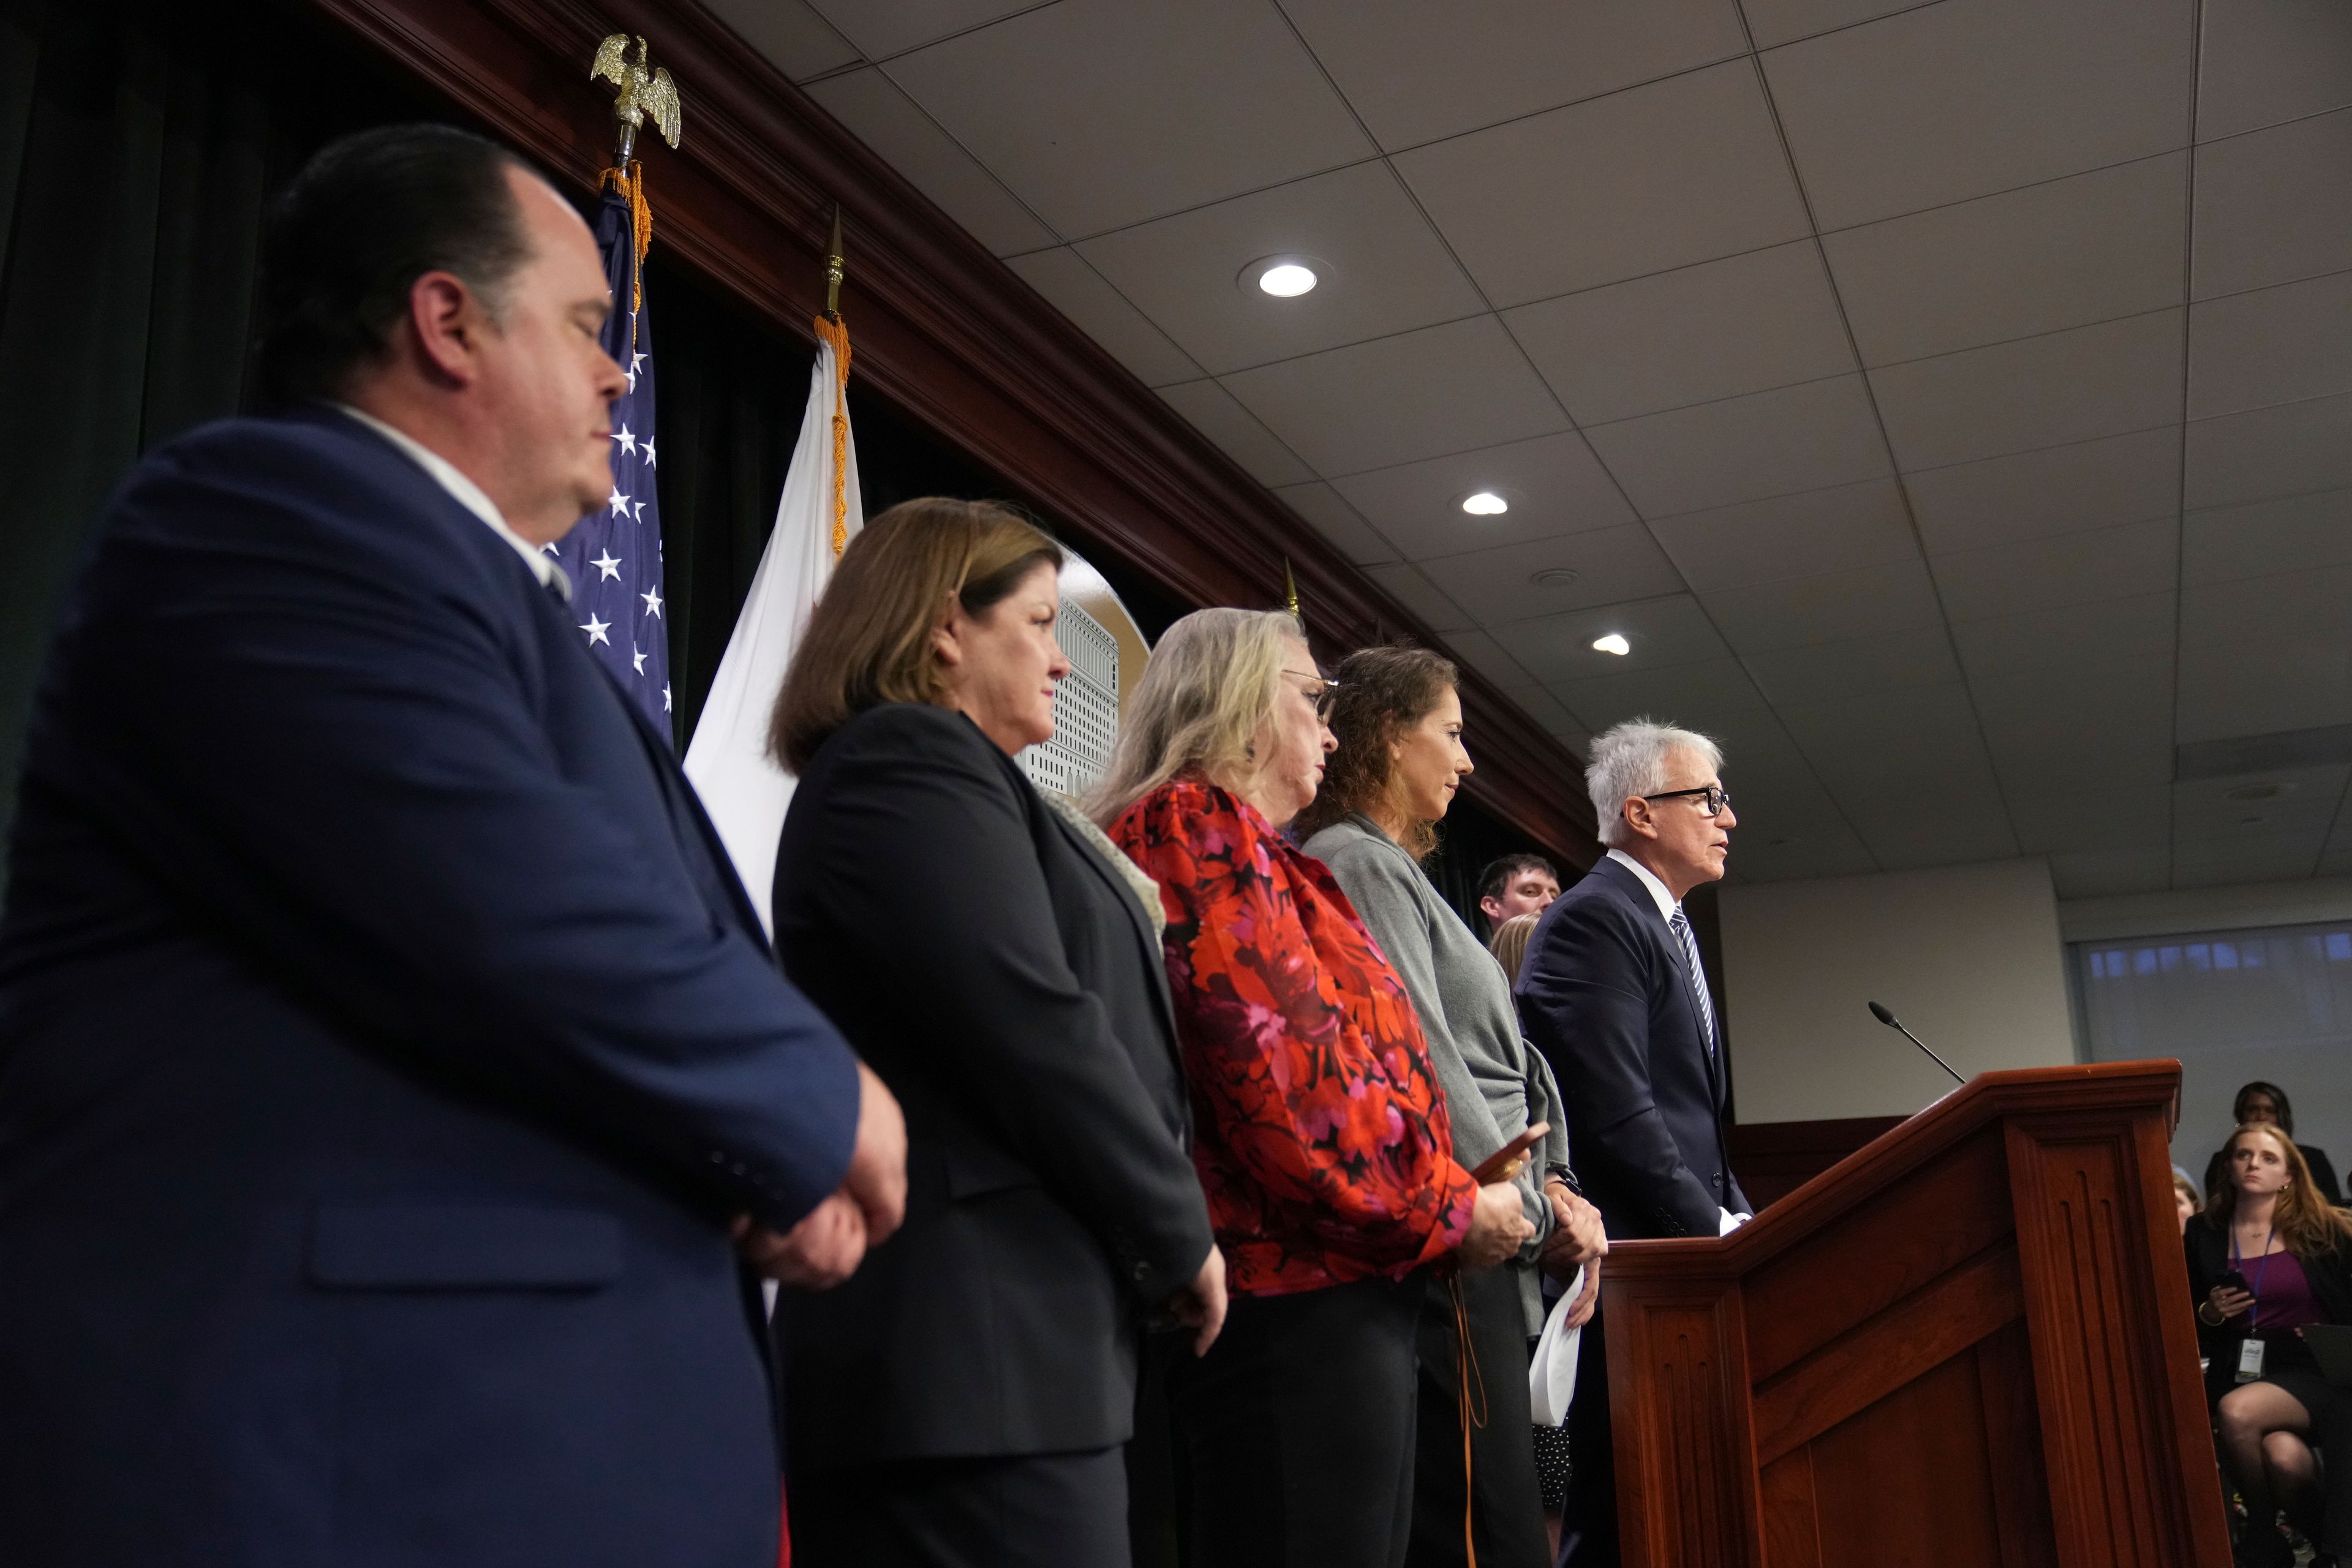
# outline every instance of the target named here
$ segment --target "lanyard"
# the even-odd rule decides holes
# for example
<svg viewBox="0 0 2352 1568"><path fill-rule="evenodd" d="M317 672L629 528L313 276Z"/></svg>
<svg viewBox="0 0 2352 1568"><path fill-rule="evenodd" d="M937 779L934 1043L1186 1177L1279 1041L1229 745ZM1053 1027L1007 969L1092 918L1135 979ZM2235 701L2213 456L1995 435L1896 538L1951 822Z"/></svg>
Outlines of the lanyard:
<svg viewBox="0 0 2352 1568"><path fill-rule="evenodd" d="M2255 1299L2251 1306L2248 1327L2250 1333L2257 1329L2259 1321L2259 1297L2263 1277L2265 1272L2272 1241L2275 1236L2274 1223L2266 1237L2263 1256L2251 1282L2250 1294ZM2231 1236L2231 1259L2233 1266L2241 1264L2242 1260L2233 1226Z"/></svg>

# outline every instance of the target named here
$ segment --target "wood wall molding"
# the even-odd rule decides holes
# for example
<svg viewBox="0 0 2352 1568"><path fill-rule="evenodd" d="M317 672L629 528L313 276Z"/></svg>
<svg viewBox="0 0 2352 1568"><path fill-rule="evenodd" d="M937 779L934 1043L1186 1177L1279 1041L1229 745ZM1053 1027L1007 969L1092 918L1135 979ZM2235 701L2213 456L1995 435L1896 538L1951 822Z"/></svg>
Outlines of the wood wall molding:
<svg viewBox="0 0 2352 1568"><path fill-rule="evenodd" d="M612 131L603 90L585 79L597 40L616 30L643 36L679 83L686 108L683 147L641 146L656 220L656 241L769 321L805 340L821 302L823 247L837 201L851 259L842 303L854 337L853 373L1045 506L1088 551L1103 551L1195 605L1275 605L1288 558L1318 651L1333 654L1401 633L1434 647L1441 641L806 96L691 0L308 0L558 176L588 189L608 159ZM1465 787L1474 799L1566 861L1583 866L1597 854L1580 762L1476 672L1464 668L1462 698L1481 764Z"/></svg>

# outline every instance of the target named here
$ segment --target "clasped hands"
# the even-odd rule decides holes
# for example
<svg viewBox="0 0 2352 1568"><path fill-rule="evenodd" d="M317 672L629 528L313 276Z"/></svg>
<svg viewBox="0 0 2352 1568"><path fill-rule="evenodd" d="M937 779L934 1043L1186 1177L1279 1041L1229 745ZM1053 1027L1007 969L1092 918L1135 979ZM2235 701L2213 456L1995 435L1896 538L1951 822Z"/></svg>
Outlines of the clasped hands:
<svg viewBox="0 0 2352 1568"><path fill-rule="evenodd" d="M860 1062L858 1125L850 1163L842 1184L788 1231L780 1234L743 1215L735 1219L730 1231L746 1260L761 1275L793 1288L819 1290L840 1284L856 1270L867 1249L887 1238L904 1219L907 1194L907 1134L902 1110L878 1076Z"/></svg>
<svg viewBox="0 0 2352 1568"><path fill-rule="evenodd" d="M1542 1252L1539 1265L1557 1279L1570 1279L1580 1266L1584 1273L1583 1284L1565 1322L1567 1328L1580 1328L1590 1321L1597 1306L1601 1259L1608 1252L1608 1241L1599 1209L1556 1179L1547 1182L1545 1192L1552 1205L1555 1227Z"/></svg>

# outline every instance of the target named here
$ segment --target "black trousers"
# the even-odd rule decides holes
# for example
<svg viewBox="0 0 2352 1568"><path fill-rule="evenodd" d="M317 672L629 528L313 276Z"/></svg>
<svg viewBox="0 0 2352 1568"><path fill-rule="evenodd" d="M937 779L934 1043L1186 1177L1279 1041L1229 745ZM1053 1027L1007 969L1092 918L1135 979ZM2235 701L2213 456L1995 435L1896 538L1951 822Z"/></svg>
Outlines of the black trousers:
<svg viewBox="0 0 2352 1568"><path fill-rule="evenodd" d="M1511 1268L1493 1268L1429 1282L1418 1331L1419 1359L1416 1452L1409 1568L1466 1568L1463 1360L1456 1291L1475 1360L1468 1370L1471 1415L1466 1504L1478 1568L1548 1568L1549 1555L1534 1454L1528 1382L1528 1345L1517 1273Z"/></svg>
<svg viewBox="0 0 2352 1568"><path fill-rule="evenodd" d="M909 1459L795 1473L788 1500L795 1568L1127 1568L1129 1559L1125 1464L1121 1447L1079 1453L1003 1458Z"/></svg>
<svg viewBox="0 0 2352 1568"><path fill-rule="evenodd" d="M1170 1368L1170 1391L1184 1492L1185 1560L1195 1568L1400 1568L1404 1561L1412 1509L1416 1331L1425 1286L1417 1273L1402 1282L1377 1279L1281 1297L1234 1297L1222 1335L1206 1358L1178 1355Z"/></svg>
<svg viewBox="0 0 2352 1568"><path fill-rule="evenodd" d="M1620 1560L1616 1489L1603 1312L1597 1310L1584 1330L1580 1344L1574 1395L1567 1421L1573 1464L1563 1517L1561 1563L1565 1568L1617 1568Z"/></svg>

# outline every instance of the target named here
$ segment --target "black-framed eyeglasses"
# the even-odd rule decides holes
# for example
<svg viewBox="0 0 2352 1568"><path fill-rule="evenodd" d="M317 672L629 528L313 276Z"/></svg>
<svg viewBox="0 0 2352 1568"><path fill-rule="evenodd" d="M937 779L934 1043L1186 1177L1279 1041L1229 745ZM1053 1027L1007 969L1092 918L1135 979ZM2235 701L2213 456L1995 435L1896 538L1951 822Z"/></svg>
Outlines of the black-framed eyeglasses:
<svg viewBox="0 0 2352 1568"><path fill-rule="evenodd" d="M1340 684L1338 679L1316 673L1284 669L1282 673L1310 683L1316 689L1307 693L1314 702L1318 717L1328 717Z"/></svg>
<svg viewBox="0 0 2352 1568"><path fill-rule="evenodd" d="M1711 819L1730 805L1730 797L1727 791L1718 784L1702 786L1647 795L1639 798L1653 801L1671 798L1704 796L1700 810Z"/></svg>

